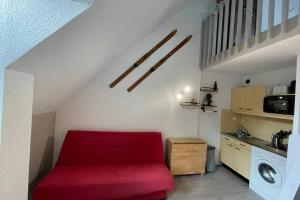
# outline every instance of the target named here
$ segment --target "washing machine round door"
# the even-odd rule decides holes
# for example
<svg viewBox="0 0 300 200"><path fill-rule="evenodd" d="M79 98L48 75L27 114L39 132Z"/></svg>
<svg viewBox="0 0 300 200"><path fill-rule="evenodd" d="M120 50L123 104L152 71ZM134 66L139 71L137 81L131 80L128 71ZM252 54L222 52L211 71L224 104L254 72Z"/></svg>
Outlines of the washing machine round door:
<svg viewBox="0 0 300 200"><path fill-rule="evenodd" d="M256 163L256 171L257 175L263 183L269 186L271 186L275 188L278 187L280 187L282 183L282 176L280 172L276 167L276 166L268 161L264 160L258 160Z"/></svg>

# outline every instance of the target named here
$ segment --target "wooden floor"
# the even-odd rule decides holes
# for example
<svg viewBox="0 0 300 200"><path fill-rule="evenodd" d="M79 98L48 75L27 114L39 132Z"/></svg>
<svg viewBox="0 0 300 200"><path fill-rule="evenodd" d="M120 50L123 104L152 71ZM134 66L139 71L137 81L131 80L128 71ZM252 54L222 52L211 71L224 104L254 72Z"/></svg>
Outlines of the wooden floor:
<svg viewBox="0 0 300 200"><path fill-rule="evenodd" d="M208 174L204 176L199 175L181 176L176 176L175 179L176 188L174 192L169 196L168 200L264 200L262 198L252 191L249 188L247 183L239 177L227 169L223 167L218 167L216 172Z"/></svg>

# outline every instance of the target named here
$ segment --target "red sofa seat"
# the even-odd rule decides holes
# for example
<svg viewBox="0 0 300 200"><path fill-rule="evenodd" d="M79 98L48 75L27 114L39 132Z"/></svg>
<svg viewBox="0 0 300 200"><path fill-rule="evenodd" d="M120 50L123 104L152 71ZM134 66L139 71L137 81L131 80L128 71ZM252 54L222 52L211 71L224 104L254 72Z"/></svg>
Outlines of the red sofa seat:
<svg viewBox="0 0 300 200"><path fill-rule="evenodd" d="M57 164L52 172L39 183L32 194L32 200L149 200L162 199L166 197L166 191L173 189L174 185L173 180L168 170L164 164L162 141L160 133L127 133L103 132L69 131L64 142Z"/></svg>

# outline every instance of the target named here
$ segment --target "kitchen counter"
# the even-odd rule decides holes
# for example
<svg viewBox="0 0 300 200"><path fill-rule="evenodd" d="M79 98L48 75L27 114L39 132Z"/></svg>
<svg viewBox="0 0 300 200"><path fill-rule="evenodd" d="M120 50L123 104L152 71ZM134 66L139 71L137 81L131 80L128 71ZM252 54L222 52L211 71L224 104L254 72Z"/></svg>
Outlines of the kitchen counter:
<svg viewBox="0 0 300 200"><path fill-rule="evenodd" d="M270 145L270 142L253 137L244 138L240 138L234 133L221 133L224 135L232 138L237 140L251 145L254 146L261 148L265 150L279 155L285 157L287 157L287 152L277 149L273 147L267 145Z"/></svg>

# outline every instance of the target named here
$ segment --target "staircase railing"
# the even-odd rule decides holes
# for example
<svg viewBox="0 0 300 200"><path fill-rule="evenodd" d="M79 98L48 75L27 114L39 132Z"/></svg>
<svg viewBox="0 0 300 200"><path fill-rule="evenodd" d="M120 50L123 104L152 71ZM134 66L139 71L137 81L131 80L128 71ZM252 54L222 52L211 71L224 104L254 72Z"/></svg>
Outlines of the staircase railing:
<svg viewBox="0 0 300 200"><path fill-rule="evenodd" d="M299 18L300 5L299 0L281 0L280 5L278 5L278 0L221 0L216 12L207 16L205 20L202 21L201 46L201 57L200 62L202 69L216 65L229 57L233 57L238 53L256 46L276 37L286 33L300 26L300 16ZM290 6L292 2L294 6Z"/></svg>

